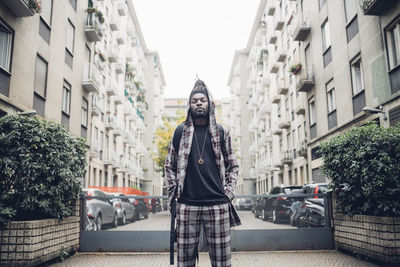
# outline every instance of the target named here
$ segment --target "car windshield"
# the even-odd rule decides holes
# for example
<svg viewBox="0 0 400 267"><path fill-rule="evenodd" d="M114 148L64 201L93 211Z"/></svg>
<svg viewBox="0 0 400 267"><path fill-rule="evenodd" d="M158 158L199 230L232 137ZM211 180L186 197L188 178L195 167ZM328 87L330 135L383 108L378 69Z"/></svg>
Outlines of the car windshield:
<svg viewBox="0 0 400 267"><path fill-rule="evenodd" d="M284 188L283 190L285 194L290 194L292 190L300 189L302 187L286 187L288 188Z"/></svg>

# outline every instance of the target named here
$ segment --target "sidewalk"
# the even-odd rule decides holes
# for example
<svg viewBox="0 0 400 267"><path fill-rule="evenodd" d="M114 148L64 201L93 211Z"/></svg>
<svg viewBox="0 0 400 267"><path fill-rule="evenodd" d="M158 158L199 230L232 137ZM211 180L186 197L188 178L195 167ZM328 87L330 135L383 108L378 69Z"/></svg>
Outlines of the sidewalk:
<svg viewBox="0 0 400 267"><path fill-rule="evenodd" d="M336 266L354 266L367 267L376 265L336 251L261 251L257 252L232 252L232 267L244 267L297 266L305 266L316 267L321 266L325 267ZM135 266L145 267L149 266L154 267L169 267L169 253L78 253L61 263L57 263L50 266L57 267L75 266L79 267L94 266L115 266L119 267L128 266L130 267ZM207 253L201 252L198 267L207 267L211 266ZM175 255L175 267L176 265L176 253Z"/></svg>

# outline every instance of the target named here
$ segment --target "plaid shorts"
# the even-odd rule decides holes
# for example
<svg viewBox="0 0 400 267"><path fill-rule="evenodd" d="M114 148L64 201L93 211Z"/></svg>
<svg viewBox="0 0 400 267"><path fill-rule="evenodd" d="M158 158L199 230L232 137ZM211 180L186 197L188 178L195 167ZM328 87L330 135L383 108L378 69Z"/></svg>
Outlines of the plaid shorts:
<svg viewBox="0 0 400 267"><path fill-rule="evenodd" d="M204 227L209 253L210 260L213 267L218 266L231 266L231 247L229 215L229 208L228 204L223 204L208 206L195 206L183 204L178 202L176 207L177 211L177 254L178 266L195 266L196 260L196 254L195 252L198 247L201 225L204 225Z"/></svg>

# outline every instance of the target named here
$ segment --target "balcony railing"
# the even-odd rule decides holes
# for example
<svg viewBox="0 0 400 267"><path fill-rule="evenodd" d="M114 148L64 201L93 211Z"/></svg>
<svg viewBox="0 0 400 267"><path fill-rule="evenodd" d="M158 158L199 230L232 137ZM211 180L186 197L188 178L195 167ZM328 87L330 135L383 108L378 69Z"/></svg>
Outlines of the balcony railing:
<svg viewBox="0 0 400 267"><path fill-rule="evenodd" d="M103 35L100 22L96 13L97 12L88 12L87 10L86 15L85 28L85 32L86 36L89 41L89 42L93 42L100 41Z"/></svg>
<svg viewBox="0 0 400 267"><path fill-rule="evenodd" d="M279 15L277 16L275 16L274 27L274 28L276 31L280 31L282 30L284 25L284 21L282 17Z"/></svg>
<svg viewBox="0 0 400 267"><path fill-rule="evenodd" d="M299 14L295 16L293 23L293 27L292 36L295 41L303 41L307 38L311 31L311 29L309 15L305 13L301 14Z"/></svg>
<svg viewBox="0 0 400 267"><path fill-rule="evenodd" d="M314 86L314 76L312 67L310 66L311 67L301 69L299 76L299 82L298 82L296 87L298 92L307 92L311 90Z"/></svg>
<svg viewBox="0 0 400 267"><path fill-rule="evenodd" d="M377 16L382 15L387 12L390 8L394 7L398 2L398 0L359 0L361 8L364 10L364 15L375 15Z"/></svg>
<svg viewBox="0 0 400 267"><path fill-rule="evenodd" d="M119 29L119 21L117 17L118 16L111 15L110 19L109 20L109 25L111 30L114 31L118 31Z"/></svg>
<svg viewBox="0 0 400 267"><path fill-rule="evenodd" d="M92 107L91 111L91 115L96 117L100 117L103 111L104 104L104 100L103 98L99 98L97 95L93 94L92 97L92 102L91 107Z"/></svg>
<svg viewBox="0 0 400 267"><path fill-rule="evenodd" d="M269 44L276 44L277 40L277 36L275 35L271 35L269 39Z"/></svg>
<svg viewBox="0 0 400 267"><path fill-rule="evenodd" d="M90 150L89 157L91 158L95 157L98 158L100 157L101 145L98 141L92 139L91 145L90 146Z"/></svg>
<svg viewBox="0 0 400 267"><path fill-rule="evenodd" d="M114 64L114 68L117 74L123 74L125 72L125 68L122 63L117 62Z"/></svg>
<svg viewBox="0 0 400 267"><path fill-rule="evenodd" d="M252 143L254 144L250 145L249 150L250 154L254 155L258 153L259 151L257 144L258 143Z"/></svg>
<svg viewBox="0 0 400 267"><path fill-rule="evenodd" d="M276 63L272 63L270 67L270 73L274 73L275 74L279 72L279 65L275 62Z"/></svg>
<svg viewBox="0 0 400 267"><path fill-rule="evenodd" d="M266 12L268 16L273 16L275 14L276 6L275 2L273 1L268 1L267 3Z"/></svg>
<svg viewBox="0 0 400 267"><path fill-rule="evenodd" d="M298 144L296 152L298 156L307 157L307 142L304 140L303 140Z"/></svg>
<svg viewBox="0 0 400 267"><path fill-rule="evenodd" d="M270 102L265 101L261 106L261 107L260 111L262 115L265 115L271 113L271 106Z"/></svg>
<svg viewBox="0 0 400 267"><path fill-rule="evenodd" d="M7 6L10 11L17 17L23 17L32 16L35 14L35 10L29 6L29 0L2 0L2 3Z"/></svg>
<svg viewBox="0 0 400 267"><path fill-rule="evenodd" d="M291 127L290 126L291 123L289 119L283 116L279 119L279 128L283 129L287 129Z"/></svg>
<svg viewBox="0 0 400 267"><path fill-rule="evenodd" d="M286 95L288 91L288 89L286 85L285 81L283 78L279 80L278 83L278 95Z"/></svg>
<svg viewBox="0 0 400 267"><path fill-rule="evenodd" d="M84 65L84 71L82 85L86 91L91 92L97 92L97 94L100 90L101 81L101 77L99 72L97 68L92 64L88 63Z"/></svg>
<svg viewBox="0 0 400 267"><path fill-rule="evenodd" d="M107 56L110 63L120 62L119 61L118 49L114 46L109 46L107 53Z"/></svg>
<svg viewBox="0 0 400 267"><path fill-rule="evenodd" d="M281 160L282 164L288 164L288 165L292 164L293 160L293 156L290 150L286 150L282 152Z"/></svg>
<svg viewBox="0 0 400 267"><path fill-rule="evenodd" d="M105 126L106 130L113 130L117 129L116 118L115 116L110 115L109 114L106 118Z"/></svg>
<svg viewBox="0 0 400 267"><path fill-rule="evenodd" d="M127 7L125 3L126 2L120 2L118 5L118 12L120 16L125 16L127 15L126 13Z"/></svg>
<svg viewBox="0 0 400 267"><path fill-rule="evenodd" d="M299 103L296 105L295 114L300 115L304 115L305 113L305 108L303 104Z"/></svg>
<svg viewBox="0 0 400 267"><path fill-rule="evenodd" d="M272 98L272 103L276 104L280 103L281 99L279 95L274 95Z"/></svg>

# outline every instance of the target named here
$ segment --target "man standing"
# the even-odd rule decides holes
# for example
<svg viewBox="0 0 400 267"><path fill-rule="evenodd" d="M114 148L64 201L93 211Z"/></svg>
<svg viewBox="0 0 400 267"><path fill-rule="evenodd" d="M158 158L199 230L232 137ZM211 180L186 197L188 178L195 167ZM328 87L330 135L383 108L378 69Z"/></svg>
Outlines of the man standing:
<svg viewBox="0 0 400 267"><path fill-rule="evenodd" d="M231 202L234 197L234 189L236 184L238 172L238 165L232 148L230 135L221 126L217 125L214 112L215 106L211 95L203 81L197 80L189 98L187 117L185 121L177 127L170 143L164 167L167 180L170 203L177 199L176 207L177 219L177 231L178 266L195 266L198 248L200 229L203 224L205 232L212 266L231 266L230 227L240 225L240 220Z"/></svg>

